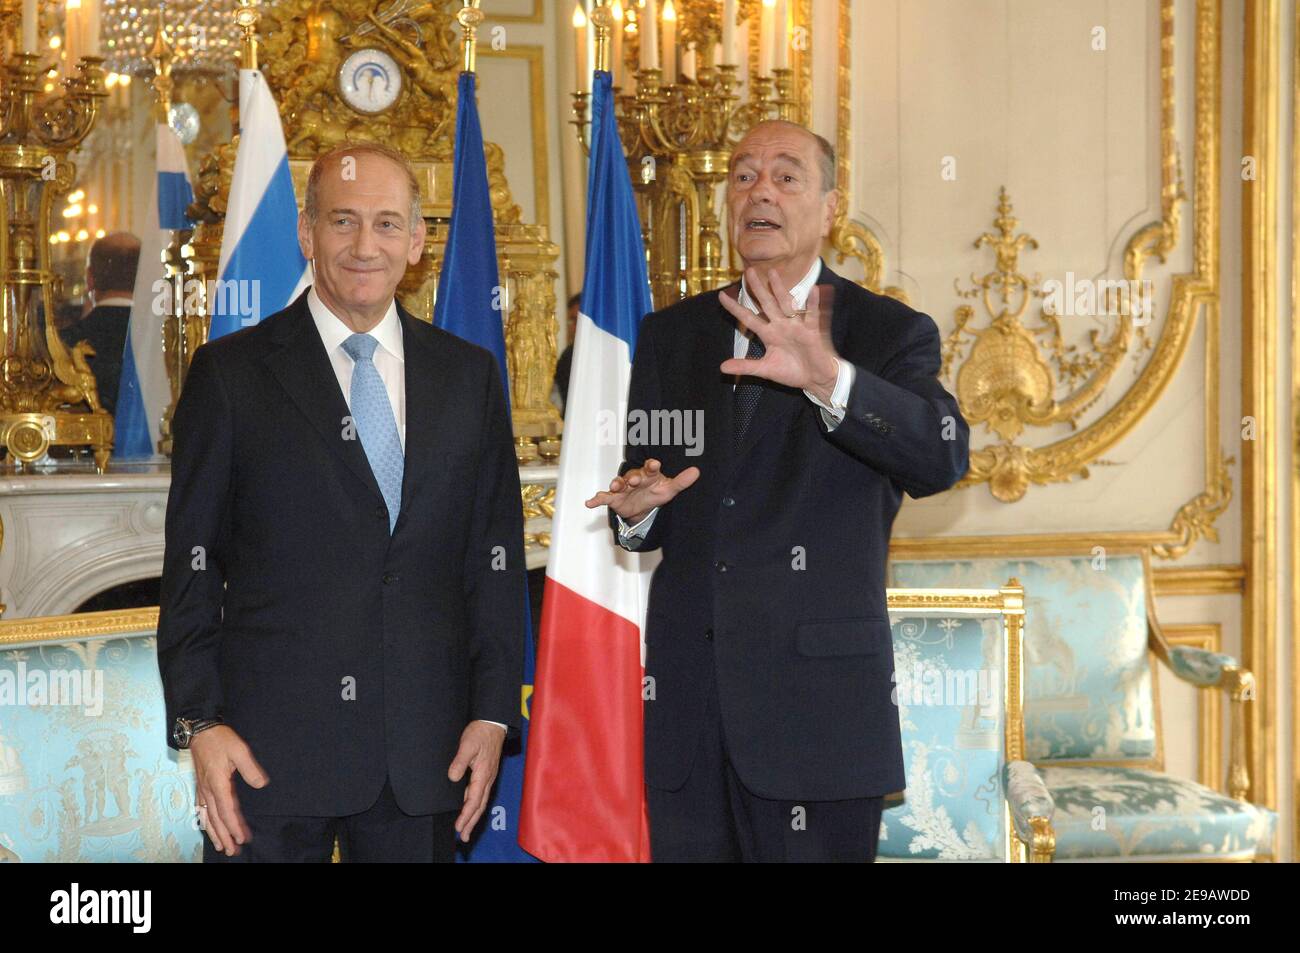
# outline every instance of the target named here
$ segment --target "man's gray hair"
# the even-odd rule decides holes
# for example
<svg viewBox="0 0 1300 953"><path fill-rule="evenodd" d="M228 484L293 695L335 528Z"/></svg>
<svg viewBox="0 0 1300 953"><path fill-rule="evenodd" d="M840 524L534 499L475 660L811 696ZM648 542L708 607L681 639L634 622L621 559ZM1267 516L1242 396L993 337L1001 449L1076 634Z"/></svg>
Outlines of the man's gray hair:
<svg viewBox="0 0 1300 953"><path fill-rule="evenodd" d="M408 182L411 198L407 228L414 228L416 222L422 218L421 207L421 189L419 180L408 158L400 151L382 143L367 141L360 141L338 145L317 157L309 172L304 203L304 213L308 224L315 225L319 211L319 191L320 183L327 169L336 162L340 163L346 157L368 154L387 158L402 169Z"/></svg>

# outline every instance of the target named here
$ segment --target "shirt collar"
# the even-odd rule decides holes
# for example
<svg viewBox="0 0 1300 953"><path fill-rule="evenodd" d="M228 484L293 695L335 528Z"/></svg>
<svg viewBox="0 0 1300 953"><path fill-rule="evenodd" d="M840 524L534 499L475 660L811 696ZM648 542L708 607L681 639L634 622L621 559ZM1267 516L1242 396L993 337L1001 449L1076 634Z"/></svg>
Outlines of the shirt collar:
<svg viewBox="0 0 1300 953"><path fill-rule="evenodd" d="M805 307L808 298L821 273L822 263L820 257L815 260L807 273L789 292L797 309ZM739 297L740 304L748 308L755 313L760 312L757 304L750 296L747 291L742 276Z"/></svg>
<svg viewBox="0 0 1300 953"><path fill-rule="evenodd" d="M308 304L314 323L328 353L342 345L354 332L325 305L318 295L313 285L308 292ZM388 311L378 325L367 332L378 341L379 345L398 360L404 362L404 349L401 325L394 300L389 306Z"/></svg>
<svg viewBox="0 0 1300 953"><path fill-rule="evenodd" d="M95 307L102 307L115 306L119 307L124 306L129 307L133 306L133 301L131 297L124 296L112 295L96 300Z"/></svg>

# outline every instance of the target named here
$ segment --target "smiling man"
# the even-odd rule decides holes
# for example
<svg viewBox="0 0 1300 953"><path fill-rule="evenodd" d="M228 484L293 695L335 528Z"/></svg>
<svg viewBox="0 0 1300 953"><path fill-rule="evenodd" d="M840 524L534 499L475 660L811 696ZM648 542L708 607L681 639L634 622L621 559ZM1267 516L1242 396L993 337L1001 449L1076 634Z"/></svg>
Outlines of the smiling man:
<svg viewBox="0 0 1300 953"><path fill-rule="evenodd" d="M904 789L904 775L885 590L885 567L891 528L904 492L916 499L951 487L968 468L968 429L952 396L941 386L939 332L930 317L839 277L818 256L836 213L835 160L830 143L794 123L772 121L754 126L732 153L727 198L731 243L745 264L742 283L682 301L642 321L630 386L629 415L651 411L705 411L704 455L692 457L684 446L628 443L620 473L587 506L608 505L616 542L626 548L664 552L652 582L646 628L645 763L652 854L656 861L873 860L883 795Z"/></svg>
<svg viewBox="0 0 1300 953"><path fill-rule="evenodd" d="M403 155L379 144L349 144L321 156L312 167L298 230L302 252L313 264L314 285L288 307L260 324L197 349L177 408L158 644L171 745L192 751L207 861L328 861L337 837L344 861L450 861L457 834L467 841L486 806L507 731L519 727L525 587L520 488L502 382L491 354L413 317L393 297L406 269L420 260L425 237L418 180Z"/></svg>

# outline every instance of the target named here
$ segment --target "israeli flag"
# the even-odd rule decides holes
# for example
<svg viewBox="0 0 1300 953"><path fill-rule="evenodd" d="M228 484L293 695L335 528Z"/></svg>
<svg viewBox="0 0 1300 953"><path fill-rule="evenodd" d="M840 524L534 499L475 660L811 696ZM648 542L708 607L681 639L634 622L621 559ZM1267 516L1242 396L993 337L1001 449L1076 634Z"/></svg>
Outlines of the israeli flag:
<svg viewBox="0 0 1300 953"><path fill-rule="evenodd" d="M284 308L311 284L308 262L302 257L297 238L298 210L278 108L260 70L240 70L240 135L225 221L216 284L210 291L210 341L256 323Z"/></svg>
<svg viewBox="0 0 1300 953"><path fill-rule="evenodd" d="M168 124L160 123L156 127L156 163L157 187L151 196L149 211L142 237L115 415L115 457L124 461L158 458L161 420L172 397L166 369L162 326L168 310L163 255L172 238L171 231L194 227L186 212L194 197L182 142Z"/></svg>

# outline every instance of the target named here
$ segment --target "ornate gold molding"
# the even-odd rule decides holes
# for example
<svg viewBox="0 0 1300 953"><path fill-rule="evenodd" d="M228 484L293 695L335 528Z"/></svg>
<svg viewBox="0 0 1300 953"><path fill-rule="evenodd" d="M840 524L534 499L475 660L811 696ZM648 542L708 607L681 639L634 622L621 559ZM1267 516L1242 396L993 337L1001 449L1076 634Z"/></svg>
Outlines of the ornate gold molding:
<svg viewBox="0 0 1300 953"><path fill-rule="evenodd" d="M157 627L159 608L155 607L127 610L113 610L4 621L0 621L0 646L9 646L28 643L84 640L109 636L154 632Z"/></svg>
<svg viewBox="0 0 1300 953"><path fill-rule="evenodd" d="M1241 565L1215 565L1208 566L1168 567L1155 569L1153 581L1155 594L1159 596L1238 595L1244 591L1245 572Z"/></svg>
<svg viewBox="0 0 1300 953"><path fill-rule="evenodd" d="M1253 786L1252 801L1277 808L1277 733L1278 693L1275 688L1277 617L1277 476L1278 418L1275 392L1279 335L1275 287L1277 263L1277 227L1279 188L1279 138L1281 18L1278 0L1259 0L1245 7L1242 124L1242 156L1254 158L1254 178L1241 175L1241 414L1254 419L1254 438L1241 440L1243 497L1241 535L1246 584L1242 607L1242 665L1254 674L1258 693L1256 703L1247 707L1247 754Z"/></svg>
<svg viewBox="0 0 1300 953"><path fill-rule="evenodd" d="M1178 368L1190 340L1198 304L1217 295L1217 246L1206 233L1217 229L1216 156L1205 147L1217 141L1218 101L1200 86L1208 70L1201 69L1207 55L1217 59L1217 38L1206 28L1206 18L1217 20L1217 10L1208 11L1204 2L1198 7L1196 131L1196 208L1192 272L1173 277L1169 310L1152 354L1133 385L1094 422L1053 443L1038 448L1018 445L1003 432L1003 443L972 450L970 469L959 487L988 482L995 497L1007 503L1021 499L1031 483L1042 485L1088 477L1088 467L1126 436L1151 409ZM1126 282L1142 282L1144 263L1153 256L1163 260L1176 243L1180 224L1179 205L1184 200L1175 134L1174 29L1174 0L1162 0L1160 52L1161 78L1162 218L1139 229L1125 246L1124 275ZM1081 369L1089 374L1087 383L1068 397L1059 413L1049 393L1040 393L1044 380L1024 396L1042 400L1043 414L1028 404L1018 416L1023 420L1072 420L1098 400L1113 369L1127 351L1134 322L1129 308L1123 308L1114 337L1102 348L1095 368L1085 363ZM1214 471L1207 501L1200 498L1178 513L1173 530L1184 547L1205 531L1209 520L1226 506L1220 466ZM984 382L985 389L1014 388L1011 383Z"/></svg>

